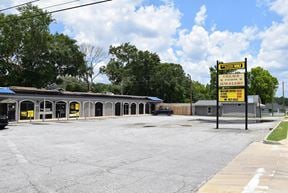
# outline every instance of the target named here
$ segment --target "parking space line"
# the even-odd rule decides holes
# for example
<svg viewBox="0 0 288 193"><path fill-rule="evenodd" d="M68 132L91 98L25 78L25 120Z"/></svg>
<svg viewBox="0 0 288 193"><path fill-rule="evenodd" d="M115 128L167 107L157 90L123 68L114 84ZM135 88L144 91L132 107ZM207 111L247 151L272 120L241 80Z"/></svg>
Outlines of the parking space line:
<svg viewBox="0 0 288 193"><path fill-rule="evenodd" d="M13 154L14 154L16 158L19 163L28 163L27 159L21 154L17 147L15 143L12 142L9 138L5 137L4 137L8 146Z"/></svg>

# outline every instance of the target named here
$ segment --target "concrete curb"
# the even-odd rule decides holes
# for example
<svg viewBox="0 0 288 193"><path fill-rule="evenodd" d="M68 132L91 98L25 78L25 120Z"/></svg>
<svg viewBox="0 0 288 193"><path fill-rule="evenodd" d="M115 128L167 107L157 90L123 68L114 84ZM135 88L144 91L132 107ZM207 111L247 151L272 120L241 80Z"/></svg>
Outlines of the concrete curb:
<svg viewBox="0 0 288 193"><path fill-rule="evenodd" d="M60 122L71 121L75 121L92 120L99 120L112 119L116 119L126 117L136 117L147 116L151 116L151 114L143 114L139 115L132 115L114 116L105 116L93 117L89 117L69 118L64 118L56 119L58 118L49 119L45 119L45 121L44 121L41 119L36 119L29 121L31 120L22 120L9 122L9 125L13 125L13 126L21 124L45 123L49 123L50 122L55 123Z"/></svg>
<svg viewBox="0 0 288 193"><path fill-rule="evenodd" d="M281 145L282 145L284 144L280 142L282 141L274 141L268 140L268 136L280 125L285 118L284 116L278 123L275 127L272 127L274 128L270 130L270 131L265 137L263 141L264 144Z"/></svg>

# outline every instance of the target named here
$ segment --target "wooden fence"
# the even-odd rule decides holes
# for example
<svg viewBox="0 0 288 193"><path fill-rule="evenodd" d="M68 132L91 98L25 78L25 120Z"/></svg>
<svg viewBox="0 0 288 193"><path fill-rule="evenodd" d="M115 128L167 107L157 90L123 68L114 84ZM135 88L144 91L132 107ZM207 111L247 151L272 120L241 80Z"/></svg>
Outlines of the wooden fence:
<svg viewBox="0 0 288 193"><path fill-rule="evenodd" d="M172 109L174 114L177 115L191 115L191 107L190 103L159 103L158 105L157 103L156 109L168 107L168 108ZM193 104L192 106L193 110L192 111L193 113L194 108Z"/></svg>

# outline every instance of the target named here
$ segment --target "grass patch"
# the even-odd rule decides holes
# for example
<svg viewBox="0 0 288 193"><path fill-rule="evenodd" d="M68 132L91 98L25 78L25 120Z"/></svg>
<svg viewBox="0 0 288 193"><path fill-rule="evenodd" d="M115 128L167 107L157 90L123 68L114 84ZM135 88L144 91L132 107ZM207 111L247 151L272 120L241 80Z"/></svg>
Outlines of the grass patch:
<svg viewBox="0 0 288 193"><path fill-rule="evenodd" d="M277 128L269 135L267 139L273 141L278 141L283 140L287 138L288 126L288 122L281 122Z"/></svg>

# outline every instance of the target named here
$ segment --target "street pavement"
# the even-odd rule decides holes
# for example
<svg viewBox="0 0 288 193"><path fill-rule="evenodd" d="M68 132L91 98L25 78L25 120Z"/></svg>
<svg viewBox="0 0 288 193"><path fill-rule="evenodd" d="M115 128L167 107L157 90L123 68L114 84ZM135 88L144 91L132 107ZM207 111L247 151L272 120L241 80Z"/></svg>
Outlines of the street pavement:
<svg viewBox="0 0 288 193"><path fill-rule="evenodd" d="M275 144L265 144L260 142L256 142L252 144L240 154L226 167L214 176L211 180L201 187L198 193L288 193L288 141L283 141L281 145Z"/></svg>
<svg viewBox="0 0 288 193"><path fill-rule="evenodd" d="M250 123L248 132L244 130L244 124L237 120L235 125L232 118L220 123L220 130L215 130L215 118L180 116L141 116L137 117L102 118L103 119L53 122L43 122L11 124L6 130L0 130L0 193L7 193L92 193L179 193L194 192L212 176L223 168L244 149L253 142L262 140L269 131L278 122Z"/></svg>

